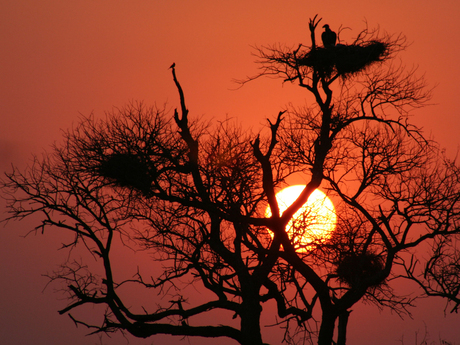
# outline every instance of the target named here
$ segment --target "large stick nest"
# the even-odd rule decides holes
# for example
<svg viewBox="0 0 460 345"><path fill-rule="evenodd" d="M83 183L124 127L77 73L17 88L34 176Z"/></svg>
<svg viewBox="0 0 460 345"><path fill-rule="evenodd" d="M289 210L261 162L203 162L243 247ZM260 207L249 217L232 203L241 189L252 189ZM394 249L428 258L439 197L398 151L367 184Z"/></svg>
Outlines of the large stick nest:
<svg viewBox="0 0 460 345"><path fill-rule="evenodd" d="M341 258L337 264L336 274L337 274L339 280L347 284L348 286L353 287L359 285L364 280L377 274L383 270L384 266L382 258L376 254L367 252L368 253L347 253ZM379 286L382 282L381 280L372 286Z"/></svg>
<svg viewBox="0 0 460 345"><path fill-rule="evenodd" d="M344 45L340 44L328 47L318 47L307 52L302 58L298 59L298 64L311 67L323 75L330 76L335 70L339 76L346 77L358 73L374 62L382 61L388 53L388 44L378 41L371 41L363 44Z"/></svg>
<svg viewBox="0 0 460 345"><path fill-rule="evenodd" d="M113 183L121 187L125 187L132 188L147 196L151 193L152 174L149 165L141 159L139 155L127 153L115 153L106 157L104 161L103 160L98 168L99 174L108 179Z"/></svg>

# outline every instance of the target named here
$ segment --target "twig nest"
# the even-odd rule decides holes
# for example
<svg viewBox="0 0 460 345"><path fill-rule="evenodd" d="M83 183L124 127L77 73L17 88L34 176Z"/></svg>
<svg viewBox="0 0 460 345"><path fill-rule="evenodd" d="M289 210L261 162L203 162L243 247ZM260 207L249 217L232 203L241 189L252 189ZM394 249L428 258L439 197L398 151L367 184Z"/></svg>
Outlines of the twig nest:
<svg viewBox="0 0 460 345"><path fill-rule="evenodd" d="M349 253L342 256L337 265L336 273L339 280L351 287L357 286L359 284L364 280L375 275L383 270L384 266L382 258L376 254L372 253ZM380 281L370 286L379 286L383 281Z"/></svg>
<svg viewBox="0 0 460 345"><path fill-rule="evenodd" d="M133 188L139 191L146 196L150 195L152 179L150 170L148 165L143 161L139 155L127 153L114 153L114 154L107 156L105 160L101 162L98 170L101 176L105 177L118 186L123 187Z"/></svg>
<svg viewBox="0 0 460 345"><path fill-rule="evenodd" d="M346 77L360 72L372 63L380 61L388 54L388 44L378 41L371 41L365 44L344 45L340 44L333 46L323 47L319 47L310 51L297 61L299 65L308 66L325 75L330 76L334 70L341 76Z"/></svg>

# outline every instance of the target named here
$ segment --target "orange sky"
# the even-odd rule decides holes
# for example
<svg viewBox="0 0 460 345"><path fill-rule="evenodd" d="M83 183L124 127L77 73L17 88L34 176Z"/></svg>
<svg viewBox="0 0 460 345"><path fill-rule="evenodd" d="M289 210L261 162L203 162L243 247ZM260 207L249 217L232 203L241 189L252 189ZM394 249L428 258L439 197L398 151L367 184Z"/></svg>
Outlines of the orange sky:
<svg viewBox="0 0 460 345"><path fill-rule="evenodd" d="M168 104L169 108L177 107L178 97L168 67L174 62L192 115L218 119L230 116L257 131L268 117L273 117L289 102L298 105L304 104L305 92L290 84L281 85L280 80L260 79L236 91L233 80L257 73L251 46L284 43L288 44L309 43L308 19L318 13L335 30L341 25L351 29L343 31L342 42L347 42L364 27L364 21L389 33L403 33L412 44L400 57L403 64L418 67L434 90L432 106L415 112L412 121L433 135L453 158L460 144L457 85L460 74L458 59L458 44L460 4L457 0L419 1L384 0L322 1L292 0L286 1L136 0L132 1L106 0L50 1L0 0L0 165L2 172L13 163L21 167L30 161L31 153L39 154L61 136L60 128L68 128L78 121L80 114L87 115L93 111L100 116L114 106L121 106L132 100L143 100L147 103ZM27 222L9 224L0 231L0 311L0 336L3 344L83 344L96 343L98 338L88 339L84 328L76 329L70 319L58 315L56 311L67 302L58 300L51 288L41 293L47 281L41 274L52 271L66 254L56 251L62 239L51 236L32 236L26 239L19 238L29 230ZM444 320L442 301L435 301L413 310L414 320L403 321L387 312L381 314L374 308L356 306L350 318L349 342L355 345L375 343L375 339L381 339L381 344L399 344L403 336L406 344L414 344L414 332L424 333L425 323L433 341L440 335L451 341L460 340L459 315L449 315ZM110 341L105 339L105 344L126 344L120 336ZM179 338L162 338L173 344L180 343ZM131 340L131 344L147 344L151 342Z"/></svg>

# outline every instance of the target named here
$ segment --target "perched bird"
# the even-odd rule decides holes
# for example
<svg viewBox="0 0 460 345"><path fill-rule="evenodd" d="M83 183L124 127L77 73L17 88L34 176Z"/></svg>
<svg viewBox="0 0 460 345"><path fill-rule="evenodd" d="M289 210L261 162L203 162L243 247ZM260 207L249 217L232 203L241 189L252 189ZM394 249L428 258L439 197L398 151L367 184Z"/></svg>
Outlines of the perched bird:
<svg viewBox="0 0 460 345"><path fill-rule="evenodd" d="M330 29L328 24L326 24L322 27L326 29L325 30L322 34L321 36L324 47L328 47L337 45L336 44L337 36L337 34Z"/></svg>
<svg viewBox="0 0 460 345"><path fill-rule="evenodd" d="M169 67L170 69L175 68L175 63L174 63Z"/></svg>

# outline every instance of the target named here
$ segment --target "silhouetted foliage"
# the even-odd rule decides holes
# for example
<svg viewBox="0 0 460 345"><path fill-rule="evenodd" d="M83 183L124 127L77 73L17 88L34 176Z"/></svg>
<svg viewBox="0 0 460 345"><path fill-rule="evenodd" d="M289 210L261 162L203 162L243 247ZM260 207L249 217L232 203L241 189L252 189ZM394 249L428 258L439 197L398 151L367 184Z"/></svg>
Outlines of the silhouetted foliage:
<svg viewBox="0 0 460 345"><path fill-rule="evenodd" d="M207 337L228 337L243 345L264 345L261 317L269 301L276 305L276 325L284 328L284 340L289 343L345 344L347 326L352 305L363 300L404 314L416 296L399 295L391 282L400 278L417 280L428 294L446 287L443 296L455 299L458 295L457 267L454 261L458 254L452 243L460 232L460 172L458 166L444 156L435 143L425 138L421 130L409 122L409 112L424 105L431 95L415 72L390 64L394 54L403 47L403 37L378 37L377 32L362 31L351 45L317 48L315 41L315 30L320 20L315 17L309 23L312 41L311 46L262 48L258 50L261 73L242 82L267 75L298 83L312 97L307 107L283 109L268 125L269 131L256 135L227 120L214 125L191 119L174 63L171 67L181 106L172 115L136 102L109 114L105 119L86 118L74 129L67 132L64 143L22 173L16 169L6 175L1 187L8 198L9 219L20 219L36 214L42 216L35 229L44 231L49 226L71 232L75 239L64 247L86 249L94 258L88 262L70 261L49 277L66 285L70 303L59 312L69 314L76 323L85 325L97 332L124 331L143 338L159 334ZM311 242L306 250L297 250L295 240L286 233L286 226L316 188L324 189L335 204L338 218L336 229L329 240ZM123 277L113 263L114 248L121 243L134 249L147 251L160 272L139 267L133 276ZM275 195L291 175L302 176L307 185L296 201L281 214ZM99 325L72 317L71 311L85 304L106 306ZM124 294L124 288L131 285L159 295L157 301L138 301ZM432 246L432 258L426 262L418 249L426 244ZM188 285L205 292L199 297L186 295ZM311 58L313 53L323 55L324 59ZM268 205L273 215L265 216Z"/></svg>

